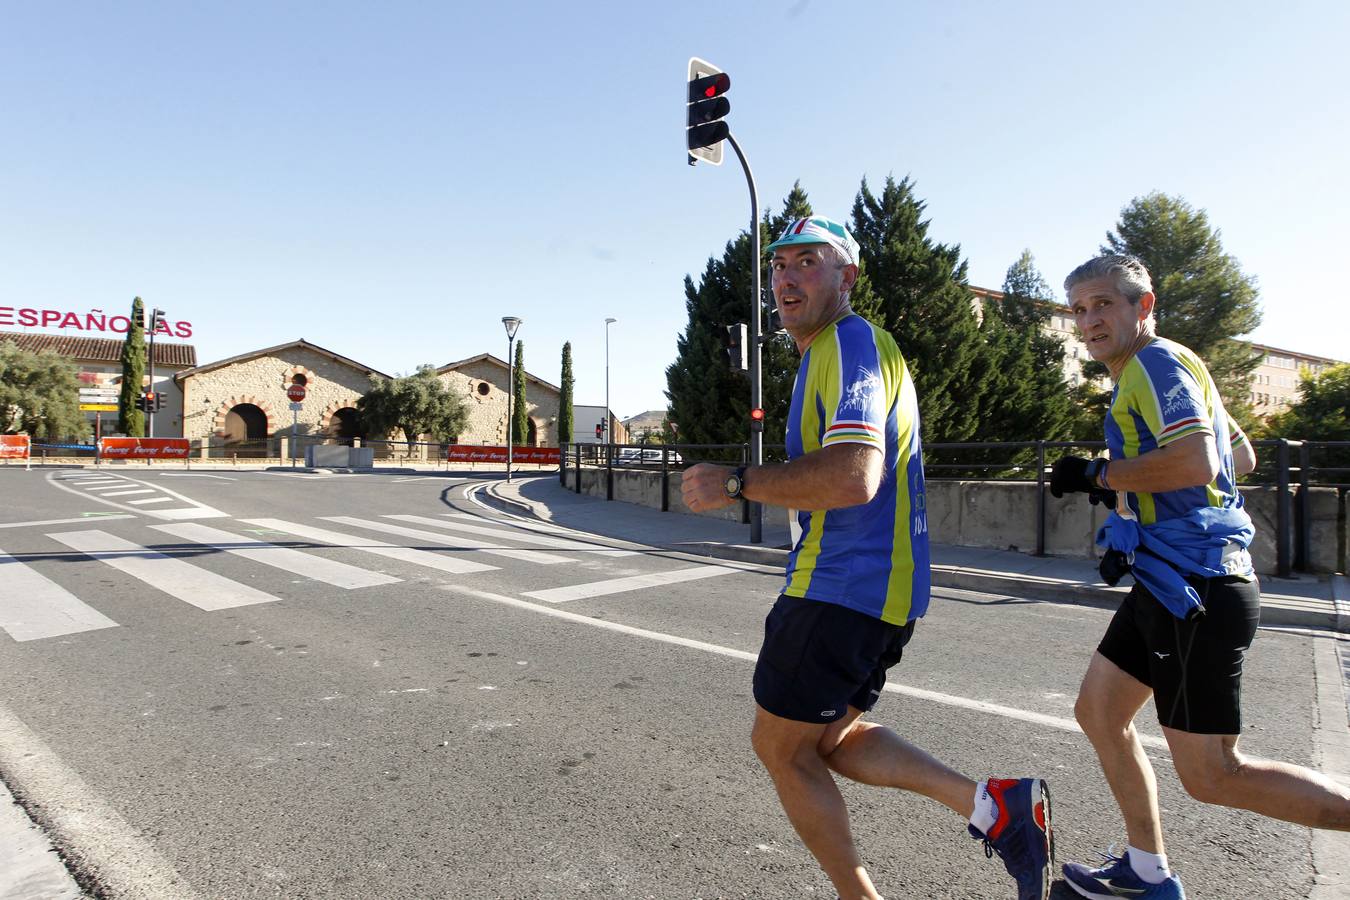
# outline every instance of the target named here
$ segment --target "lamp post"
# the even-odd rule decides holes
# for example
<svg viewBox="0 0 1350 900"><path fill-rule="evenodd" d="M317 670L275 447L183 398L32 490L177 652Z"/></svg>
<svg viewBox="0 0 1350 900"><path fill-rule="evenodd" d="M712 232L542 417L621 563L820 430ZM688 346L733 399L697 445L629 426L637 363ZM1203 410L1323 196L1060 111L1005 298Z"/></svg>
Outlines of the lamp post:
<svg viewBox="0 0 1350 900"><path fill-rule="evenodd" d="M513 442L512 437L512 402L514 390L513 363L513 341L517 330L522 323L522 318L508 316L501 319L508 337L508 382L507 391L508 397L506 426L507 460L507 473L506 479L509 484L512 479Z"/></svg>
<svg viewBox="0 0 1350 900"><path fill-rule="evenodd" d="M610 408L609 387L609 326L617 322L616 318L608 317L604 319L605 325L605 395L606 401L605 434L607 446L607 455L612 457L612 417Z"/></svg>

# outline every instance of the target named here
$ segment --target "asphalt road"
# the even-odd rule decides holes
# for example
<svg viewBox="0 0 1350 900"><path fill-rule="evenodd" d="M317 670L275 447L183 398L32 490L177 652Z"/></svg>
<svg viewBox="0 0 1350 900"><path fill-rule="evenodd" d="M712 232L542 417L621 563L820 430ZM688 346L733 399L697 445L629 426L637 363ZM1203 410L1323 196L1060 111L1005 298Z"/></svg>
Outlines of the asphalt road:
<svg viewBox="0 0 1350 900"><path fill-rule="evenodd" d="M449 475L298 475L270 472L168 472L127 467L0 472L0 775L49 833L85 886L118 896L239 898L834 897L787 822L748 744L751 660L782 576L772 571L530 528L479 501L474 479ZM1037 774L1051 781L1060 859L1092 859L1124 832L1087 742L1070 724L1077 683L1110 614L1105 610L941 591L873 716L973 777ZM1313 896L1312 831L1198 803L1181 791L1148 710L1139 719L1157 769L1172 858L1192 898ZM914 795L846 785L857 841L878 885L888 897L1013 898L1012 882L946 808ZM1327 636L1264 629L1248 664L1246 751L1306 765L1318 759L1314 662Z"/></svg>

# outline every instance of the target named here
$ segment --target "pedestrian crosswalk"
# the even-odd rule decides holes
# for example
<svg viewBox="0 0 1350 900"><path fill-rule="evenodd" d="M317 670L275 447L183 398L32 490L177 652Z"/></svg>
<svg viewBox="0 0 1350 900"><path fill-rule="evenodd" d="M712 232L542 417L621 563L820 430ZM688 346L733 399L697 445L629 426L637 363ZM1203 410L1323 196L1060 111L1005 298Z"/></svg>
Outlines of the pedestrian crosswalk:
<svg viewBox="0 0 1350 900"><path fill-rule="evenodd" d="M50 482L62 490L111 506L144 514L162 520L177 521L227 517L226 513L212 507L199 503L165 487L125 475L81 470L73 472L54 473L47 478Z"/></svg>
<svg viewBox="0 0 1350 900"><path fill-rule="evenodd" d="M607 564L593 562L597 556L637 556L640 550L618 550L578 539L577 534L541 524L525 529L504 521L397 514L373 517L327 516L308 522L266 517L241 519L207 525L197 522L125 523L117 535L100 527L40 528L74 520L30 523L40 537L29 536L21 553L8 536L0 553L0 629L17 643L120 626L99 608L104 598L89 596L93 584L106 585L110 596L135 596L138 605L163 602L166 596L206 613L306 596L296 585L315 583L350 591L371 591L430 576L466 584L508 566L521 571L556 572L555 586L520 594L551 604L631 592L673 583L731 573L737 570L709 564L690 568L654 555L641 572L631 567L611 570L612 578L595 580ZM80 561L106 570L93 576L70 564ZM85 520L94 525L124 515Z"/></svg>

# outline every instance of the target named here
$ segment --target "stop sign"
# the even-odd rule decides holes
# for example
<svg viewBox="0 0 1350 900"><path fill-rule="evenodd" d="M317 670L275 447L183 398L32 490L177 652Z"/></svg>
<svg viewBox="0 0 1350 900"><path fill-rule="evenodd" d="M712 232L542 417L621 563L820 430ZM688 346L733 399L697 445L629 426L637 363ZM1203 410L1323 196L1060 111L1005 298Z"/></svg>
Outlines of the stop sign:
<svg viewBox="0 0 1350 900"><path fill-rule="evenodd" d="M296 402L300 402L304 400L306 396L306 389L304 385L298 384L292 384L286 388L286 394L291 401Z"/></svg>

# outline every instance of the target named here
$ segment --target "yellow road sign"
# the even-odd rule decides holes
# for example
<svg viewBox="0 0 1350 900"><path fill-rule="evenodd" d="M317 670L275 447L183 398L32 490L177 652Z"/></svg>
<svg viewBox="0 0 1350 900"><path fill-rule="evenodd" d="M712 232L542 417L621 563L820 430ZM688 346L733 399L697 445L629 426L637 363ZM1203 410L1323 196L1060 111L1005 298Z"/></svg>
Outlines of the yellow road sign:
<svg viewBox="0 0 1350 900"><path fill-rule="evenodd" d="M92 403L81 403L78 410L85 411L108 412L114 412L118 411L118 404Z"/></svg>

